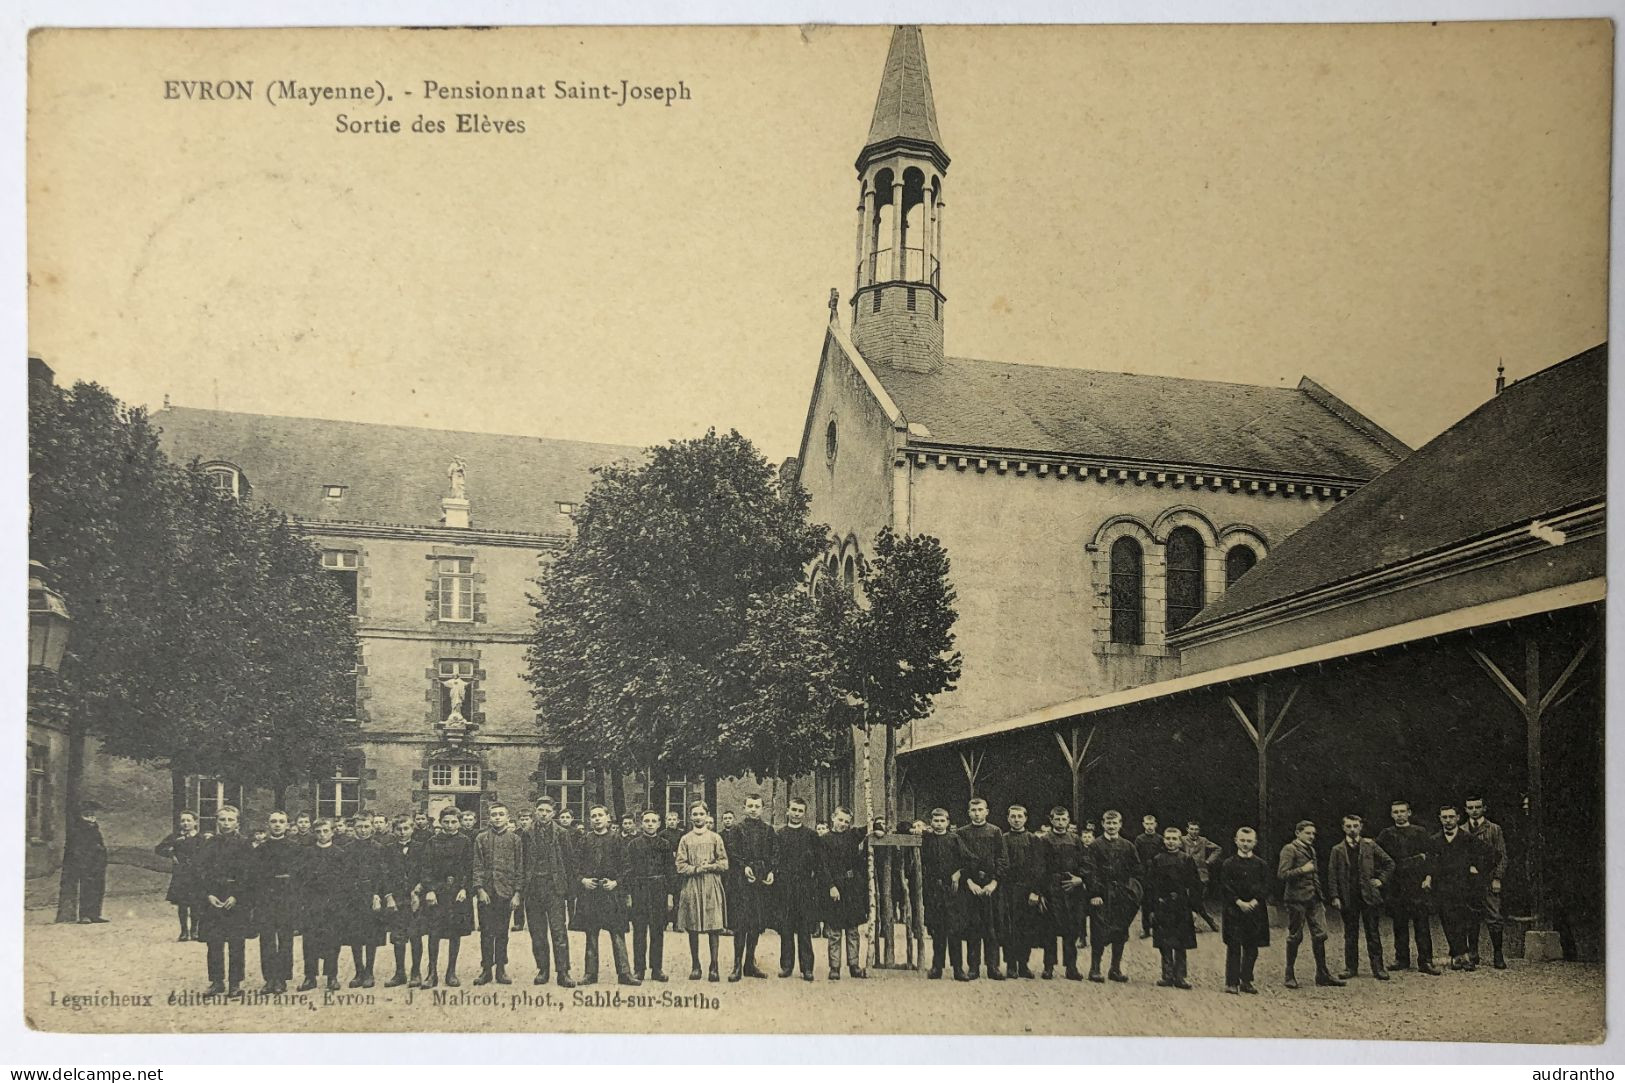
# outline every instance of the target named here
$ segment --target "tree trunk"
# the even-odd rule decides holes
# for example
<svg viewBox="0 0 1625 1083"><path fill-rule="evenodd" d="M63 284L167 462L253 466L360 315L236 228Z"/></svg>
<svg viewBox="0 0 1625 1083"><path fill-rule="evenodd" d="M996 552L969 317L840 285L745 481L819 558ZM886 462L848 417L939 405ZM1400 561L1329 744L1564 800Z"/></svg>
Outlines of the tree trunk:
<svg viewBox="0 0 1625 1083"><path fill-rule="evenodd" d="M286 799L289 785L285 783L278 783L273 789L273 811L282 811L287 814L287 803Z"/></svg>
<svg viewBox="0 0 1625 1083"><path fill-rule="evenodd" d="M187 794L186 777L185 773L177 769L171 769L171 810L172 830L179 830L179 815L187 806L186 798Z"/></svg>
<svg viewBox="0 0 1625 1083"><path fill-rule="evenodd" d="M617 816L621 815L629 811L626 801L624 777L619 770L611 770L610 774L612 798ZM617 822L615 830L619 830L619 823Z"/></svg>
<svg viewBox="0 0 1625 1083"><path fill-rule="evenodd" d="M874 848L869 842L874 816L872 787L871 750L871 729L867 716L867 706L865 706L864 735L862 750L865 818L862 828L866 841L865 847L869 897L869 947L872 952L876 944L877 926L877 898L874 853Z"/></svg>
<svg viewBox="0 0 1625 1083"><path fill-rule="evenodd" d="M78 820L84 765L84 746L86 734L83 724L70 715L67 727L68 762L65 784L65 809L63 862L59 884L59 894L56 921L61 922L75 921L78 917L76 883L67 864L66 830Z"/></svg>
<svg viewBox="0 0 1625 1083"><path fill-rule="evenodd" d="M703 794L706 805L714 819L720 824L720 811L718 807L718 786L716 777L707 775L703 777Z"/></svg>
<svg viewBox="0 0 1625 1083"><path fill-rule="evenodd" d="M888 830L898 830L898 795L896 727L887 725L885 729L885 758L883 767L885 791L885 820Z"/></svg>

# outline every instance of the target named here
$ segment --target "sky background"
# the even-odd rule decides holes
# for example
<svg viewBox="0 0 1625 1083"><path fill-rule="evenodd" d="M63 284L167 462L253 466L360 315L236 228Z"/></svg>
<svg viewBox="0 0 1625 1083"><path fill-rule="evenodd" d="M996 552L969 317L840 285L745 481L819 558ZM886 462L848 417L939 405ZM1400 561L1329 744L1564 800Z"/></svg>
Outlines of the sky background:
<svg viewBox="0 0 1625 1083"><path fill-rule="evenodd" d="M833 286L851 294L857 188L853 163L868 128L890 30L771 28L463 31L62 31L32 38L29 116L29 346L66 380L95 379L133 403L182 405L638 444L737 427L774 459L796 453ZM1515 379L1605 339L1611 33L1601 22L1337 27L930 27L924 33L948 168L943 248L948 353L999 360L1284 385L1310 375L1413 445L1431 437L1490 395L1498 358ZM334 116L450 119L461 110L525 120L524 135L337 134ZM553 80L617 83L687 84L693 97L672 107L553 100ZM390 103L268 104L258 96L273 79L386 86ZM547 84L543 102L423 102L423 81ZM255 80L252 103L164 101L170 78Z"/></svg>

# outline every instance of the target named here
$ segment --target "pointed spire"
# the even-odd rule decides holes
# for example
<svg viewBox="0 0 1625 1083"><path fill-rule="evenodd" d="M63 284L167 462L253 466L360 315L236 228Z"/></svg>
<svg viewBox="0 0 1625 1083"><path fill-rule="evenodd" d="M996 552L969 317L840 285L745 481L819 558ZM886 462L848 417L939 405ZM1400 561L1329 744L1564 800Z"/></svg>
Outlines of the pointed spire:
<svg viewBox="0 0 1625 1083"><path fill-rule="evenodd" d="M897 26L892 36L868 137L856 167L861 171L870 160L882 154L902 149L923 152L938 161L939 168L946 168L948 159L941 145L922 32L918 26Z"/></svg>

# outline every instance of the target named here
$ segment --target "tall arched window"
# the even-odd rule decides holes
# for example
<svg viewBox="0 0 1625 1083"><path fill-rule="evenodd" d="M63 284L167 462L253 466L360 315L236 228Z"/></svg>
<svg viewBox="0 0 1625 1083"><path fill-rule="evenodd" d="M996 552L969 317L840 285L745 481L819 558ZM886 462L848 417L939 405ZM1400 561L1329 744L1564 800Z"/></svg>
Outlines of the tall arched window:
<svg viewBox="0 0 1625 1083"><path fill-rule="evenodd" d="M842 572L842 580L844 588L849 595L855 595L856 583L856 568L855 555L848 553L843 561Z"/></svg>
<svg viewBox="0 0 1625 1083"><path fill-rule="evenodd" d="M1165 551L1167 575L1166 608L1166 630L1170 633L1177 631L1192 619L1204 606L1204 577L1205 547L1201 536L1191 527L1178 527L1170 533Z"/></svg>
<svg viewBox="0 0 1625 1083"><path fill-rule="evenodd" d="M1226 585L1227 589L1257 564L1258 558L1254 549L1246 545L1236 545L1226 554Z"/></svg>
<svg viewBox="0 0 1625 1083"><path fill-rule="evenodd" d="M1110 554L1111 604L1111 643L1143 644L1143 554L1139 543L1130 537L1121 537L1114 542Z"/></svg>

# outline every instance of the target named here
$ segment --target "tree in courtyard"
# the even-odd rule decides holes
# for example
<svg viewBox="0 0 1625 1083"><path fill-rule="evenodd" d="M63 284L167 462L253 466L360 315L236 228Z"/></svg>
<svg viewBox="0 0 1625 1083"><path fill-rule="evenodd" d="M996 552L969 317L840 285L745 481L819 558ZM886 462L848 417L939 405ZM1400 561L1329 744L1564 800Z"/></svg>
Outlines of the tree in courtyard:
<svg viewBox="0 0 1625 1083"><path fill-rule="evenodd" d="M816 629L805 611L804 568L827 544L827 531L807 521L807 494L798 484L781 476L743 435L710 433L652 448L643 462L606 465L577 511L575 537L539 580L534 629L526 660L540 725L569 755L627 772L658 764L671 773L718 775L807 769L827 760L826 664L819 661Z"/></svg>
<svg viewBox="0 0 1625 1083"><path fill-rule="evenodd" d="M220 775L249 784L282 785L313 772L328 773L354 742L353 707L356 637L340 593L321 569L316 551L278 512L249 500L221 499L196 467L182 468L166 460L145 410L125 406L98 385L81 383L67 389L33 380L30 387L30 556L47 564L74 617L67 653L55 678L31 674L30 709L52 711L68 733L67 815L77 814L86 738L96 735L108 752L187 773Z"/></svg>

